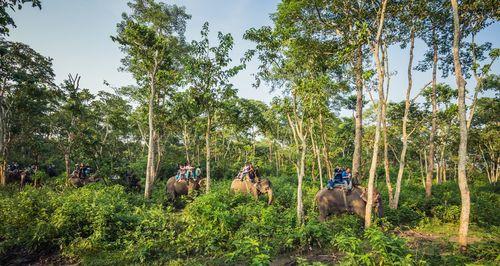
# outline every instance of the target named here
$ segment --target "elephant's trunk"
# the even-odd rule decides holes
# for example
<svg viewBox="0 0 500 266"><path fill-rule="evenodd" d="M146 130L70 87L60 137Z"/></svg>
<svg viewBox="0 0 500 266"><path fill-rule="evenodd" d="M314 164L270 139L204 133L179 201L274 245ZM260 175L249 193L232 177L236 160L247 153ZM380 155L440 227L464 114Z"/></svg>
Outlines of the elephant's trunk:
<svg viewBox="0 0 500 266"><path fill-rule="evenodd" d="M273 191L272 189L268 189L267 193L268 195L268 205L271 205L273 201Z"/></svg>

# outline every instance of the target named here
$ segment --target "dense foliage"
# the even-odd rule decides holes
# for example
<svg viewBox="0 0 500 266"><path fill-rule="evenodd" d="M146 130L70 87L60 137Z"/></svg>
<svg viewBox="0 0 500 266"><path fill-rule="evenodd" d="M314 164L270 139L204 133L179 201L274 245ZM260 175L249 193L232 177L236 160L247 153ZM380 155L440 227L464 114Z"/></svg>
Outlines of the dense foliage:
<svg viewBox="0 0 500 266"><path fill-rule="evenodd" d="M425 201L423 188L417 184L408 184L409 192L404 194L401 207L397 211L388 210L382 222L385 226L362 231L362 219L351 215L345 215L334 218L325 223L319 223L312 199L317 187L309 185L305 188L306 221L303 227L297 227L293 205L293 178L283 176L271 178L276 187L276 202L269 206L263 198L255 202L251 197L229 193L229 181L216 182L211 193L182 199L186 207L180 211L165 201L163 181L156 186L152 199L144 200L141 194L128 191L121 185L108 185L94 184L79 189L67 188L64 184L64 177L48 179L44 188L27 187L20 193L15 186L2 190L0 201L1 235L0 252L3 262L26 263L36 261L42 254L59 254L52 261L82 262L88 264L167 262L171 264L241 264L266 264L288 254L304 262L316 259L307 257L313 251L335 257L337 262L350 265L354 264L371 265L382 263L386 265L480 263L498 263L498 254L500 247L496 241L499 236L500 221L495 213L500 204L499 192L481 181L473 186L474 196L473 201L475 237L481 237L481 241L472 244L469 254L459 254L454 249L454 243L444 239L434 243L425 239L403 239L402 230L421 230L427 232L443 232L455 226L459 211L460 202L455 182L437 186L433 200Z"/></svg>

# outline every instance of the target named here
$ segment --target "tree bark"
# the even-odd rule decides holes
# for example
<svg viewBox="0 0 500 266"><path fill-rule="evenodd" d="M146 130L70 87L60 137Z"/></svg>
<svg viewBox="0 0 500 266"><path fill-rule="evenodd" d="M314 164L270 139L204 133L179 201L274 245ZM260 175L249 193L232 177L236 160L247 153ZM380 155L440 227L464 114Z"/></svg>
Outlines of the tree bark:
<svg viewBox="0 0 500 266"><path fill-rule="evenodd" d="M405 103L405 109L403 118L402 133L402 148L399 163L399 167L396 184L396 188L393 203L390 207L397 210L398 206L401 189L402 178L404 173L406 154L408 146L408 138L407 129L408 119L410 108L410 98L413 82L412 77L413 61L414 53L413 55L414 47L415 33L412 27L410 34L410 46L408 70L408 87L406 92Z"/></svg>
<svg viewBox="0 0 500 266"><path fill-rule="evenodd" d="M211 150L210 144L211 140L211 115L209 111L207 114L207 120L206 141L206 192L208 193L210 190L211 175L210 174L211 168L210 170Z"/></svg>
<svg viewBox="0 0 500 266"><path fill-rule="evenodd" d="M384 171L386 184L388 191L389 206L393 205L393 192L392 183L390 177L390 168L388 154L388 138L387 121L386 117L387 109L388 94L389 90L390 78L388 64L388 60L387 49L382 46L382 59L383 65L386 69L387 77L387 93L382 95L383 100L382 105L382 116L381 114L382 124L383 141L384 151L383 150L384 158Z"/></svg>
<svg viewBox="0 0 500 266"><path fill-rule="evenodd" d="M187 124L184 124L183 129L183 139L185 150L186 161L189 163L190 163L189 148L189 140L187 128Z"/></svg>
<svg viewBox="0 0 500 266"><path fill-rule="evenodd" d="M315 141L313 131L313 123L311 118L310 128L310 132L312 145L313 150L317 160L318 168L320 183L320 189L323 189L323 177L321 159L321 153L317 143Z"/></svg>
<svg viewBox="0 0 500 266"><path fill-rule="evenodd" d="M155 74L152 74L151 77L150 91L148 107L148 125L149 129L148 150L147 165L146 174L145 191L145 195L144 193L145 198L150 198L152 193L153 185L155 177L155 147L154 134L155 130L154 125L154 103L156 92L156 85L154 81L155 77Z"/></svg>
<svg viewBox="0 0 500 266"><path fill-rule="evenodd" d="M360 45L357 50L356 63L355 67L356 85L356 101L355 124L355 135L353 159L352 167L353 179L355 182L359 183L360 177L360 171L362 156L362 120L363 98L363 58L362 46Z"/></svg>
<svg viewBox="0 0 500 266"><path fill-rule="evenodd" d="M6 183L6 176L7 156L7 151L5 137L5 133L6 129L5 124L5 118L3 109L3 105L0 110L0 185L5 187Z"/></svg>
<svg viewBox="0 0 500 266"><path fill-rule="evenodd" d="M435 154L434 145L435 147L434 141L436 130L437 124L436 126L437 112L436 96L437 76L437 72L438 50L435 29L433 29L433 61L432 84L432 93L431 97L432 105L432 122L430 135L429 140L428 166L427 170L425 188L426 197L428 198L431 196L432 182L434 171L434 158Z"/></svg>
<svg viewBox="0 0 500 266"><path fill-rule="evenodd" d="M322 148L322 152L325 163L326 168L329 179L333 178L332 177L332 169L328 154L329 154L326 140L326 136L323 125L323 118L321 113L319 116L320 128L321 134Z"/></svg>
<svg viewBox="0 0 500 266"><path fill-rule="evenodd" d="M470 194L467 182L466 170L467 158L467 143L468 137L465 100L465 81L462 74L462 68L459 55L460 35L460 24L458 10L458 4L457 0L451 0L451 2L453 13L454 29L453 52L453 58L456 81L458 89L458 105L460 136L460 141L458 155L459 162L458 165L458 182L460 190L462 203L460 219L459 236L459 245L461 246L461 250L466 250L467 246L467 237L469 224L470 210Z"/></svg>
<svg viewBox="0 0 500 266"><path fill-rule="evenodd" d="M299 118L297 112L296 101L294 97L294 104L293 109L294 117L293 121L289 114L287 114L288 121L290 126L292 130L294 140L297 150L297 155L299 156L295 164L296 168L298 182L297 189L297 224L302 226L304 221L303 198L302 200L303 194L302 190L303 178L305 174L305 158L307 146L307 133L304 132L303 118Z"/></svg>
<svg viewBox="0 0 500 266"><path fill-rule="evenodd" d="M10 136L9 132L10 132L7 120L10 113L10 111L6 105L5 101L5 81L1 91L0 98L0 185L5 187L7 179L6 171L8 160L8 154L9 148L8 150Z"/></svg>
<svg viewBox="0 0 500 266"><path fill-rule="evenodd" d="M387 1L387 0L382 1L382 8L378 25L377 35L373 44L372 51L373 49L373 54L376 65L378 77L378 83L379 103L377 109L377 117L375 133L374 139L372 159L370 169L369 175L367 197L367 201L365 211L365 228L369 228L371 225L371 220L373 204L373 197L375 177L378 158L379 145L380 139L380 131L382 115L382 105L384 100L383 96L384 70L380 61L379 54L381 39L381 37L383 26Z"/></svg>

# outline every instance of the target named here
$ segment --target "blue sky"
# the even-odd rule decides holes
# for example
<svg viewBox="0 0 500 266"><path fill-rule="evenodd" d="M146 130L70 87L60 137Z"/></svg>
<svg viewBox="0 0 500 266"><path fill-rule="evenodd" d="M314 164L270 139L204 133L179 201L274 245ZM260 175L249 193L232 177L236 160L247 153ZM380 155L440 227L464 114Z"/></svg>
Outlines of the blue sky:
<svg viewBox="0 0 500 266"><path fill-rule="evenodd" d="M114 86L134 84L133 78L127 73L119 72L120 60L123 56L116 44L108 37L116 33L116 25L121 19L121 13L128 9L126 0L44 0L42 10L26 7L14 13L13 17L18 27L12 30L9 39L26 43L42 54L54 59L54 67L57 83L61 82L70 73L79 73L82 77L81 86L95 92L108 89L103 84L104 79ZM231 55L234 62L238 62L246 50L250 49L254 46L241 38L247 29L271 24L269 14L274 12L279 1L275 0L171 0L164 2L185 6L192 18L188 23L186 35L188 40L199 39L202 24L206 21L210 22L211 36L215 38L217 31L232 34L236 41ZM390 69L399 73L392 78L390 100L399 101L403 99L407 81L406 72L408 60L408 51L393 47L390 51ZM253 62L232 81L239 90L239 96L247 98L258 99L269 102L272 98L267 87L256 89L252 87L253 79L252 75L257 69L257 62ZM500 47L500 25L497 23L478 35L479 42L486 41L492 42L494 47ZM414 92L430 80L430 73L415 72L414 77ZM422 41L417 41L416 46L415 60L419 60L426 48ZM439 81L454 84L453 77ZM492 70L498 74L500 69L498 62Z"/></svg>

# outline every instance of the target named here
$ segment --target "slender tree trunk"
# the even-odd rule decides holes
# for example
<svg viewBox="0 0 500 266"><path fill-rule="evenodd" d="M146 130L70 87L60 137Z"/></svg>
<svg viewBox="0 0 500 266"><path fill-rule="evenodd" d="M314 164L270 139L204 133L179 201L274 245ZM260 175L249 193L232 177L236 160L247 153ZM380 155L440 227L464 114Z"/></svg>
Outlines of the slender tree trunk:
<svg viewBox="0 0 500 266"><path fill-rule="evenodd" d="M438 51L435 29L433 29L433 61L432 84L432 93L431 97L432 101L432 123L429 142L428 165L426 179L425 187L426 197L428 198L431 196L432 182L434 171L434 158L435 154L434 147L435 146L434 141L436 130L437 124L436 126L437 112L436 96L437 76L437 71Z"/></svg>
<svg viewBox="0 0 500 266"><path fill-rule="evenodd" d="M428 167L427 156L427 150L424 149L424 167L427 172ZM426 172L425 175L422 176L423 180L423 185L425 189L426 179Z"/></svg>
<svg viewBox="0 0 500 266"><path fill-rule="evenodd" d="M210 146L211 138L211 116L210 112L208 112L207 117L207 121L206 140L206 191L207 193L210 191L211 173L210 175L211 168L210 170L211 150L211 144Z"/></svg>
<svg viewBox="0 0 500 266"><path fill-rule="evenodd" d="M311 118L310 131L312 146L313 150L317 160L318 168L320 183L320 189L323 189L323 181L322 170L321 157L321 153L317 143L315 141L313 131L313 122Z"/></svg>
<svg viewBox="0 0 500 266"><path fill-rule="evenodd" d="M442 145L440 155L440 165L439 163L440 175L438 177L438 184L442 184L443 181L445 177L444 178L445 170L445 157L444 159L445 151L445 147L446 146Z"/></svg>
<svg viewBox="0 0 500 266"><path fill-rule="evenodd" d="M465 81L462 74L462 68L459 55L460 35L460 26L457 0L451 0L453 12L454 29L453 52L453 57L455 74L458 91L458 105L460 136L460 140L458 156L459 160L458 167L458 181L461 194L462 207L461 209L459 233L459 245L461 246L461 250L465 250L467 247L467 237L469 224L470 208L470 194L467 182L466 170L467 158L467 142L468 138L466 112L465 97Z"/></svg>
<svg viewBox="0 0 500 266"><path fill-rule="evenodd" d="M148 147L148 151L146 175L145 190L145 195L144 193L145 198L150 198L153 189L153 185L155 177L154 175L155 171L155 144L154 135L155 131L154 124L154 103L156 92L156 88L154 80L156 75L152 73L151 78L148 112L148 122L149 132Z"/></svg>
<svg viewBox="0 0 500 266"><path fill-rule="evenodd" d="M1 95L0 100L0 154L0 185L5 187L6 183L6 168L7 164L6 147L6 143L5 139L6 133L6 118L4 114L5 114L3 103L4 99L3 100L3 95Z"/></svg>
<svg viewBox="0 0 500 266"><path fill-rule="evenodd" d="M356 101L355 124L355 137L353 159L352 168L353 178L357 184L361 178L360 177L360 171L362 156L362 120L363 98L363 57L362 46L360 45L357 49L356 64L355 68L356 84Z"/></svg>
<svg viewBox="0 0 500 266"><path fill-rule="evenodd" d="M381 41L381 37L383 26L387 1L388 0L383 0L382 5L382 9L378 26L377 36L373 45L373 54L376 65L378 77L378 85L379 103L377 109L377 117L375 133L374 139L372 159L369 174L367 197L367 201L365 211L365 228L371 227L371 220L373 204L373 196L376 171L380 138L380 130L382 119L382 105L385 100L383 96L384 84L384 70L380 61L379 54Z"/></svg>
<svg viewBox="0 0 500 266"><path fill-rule="evenodd" d="M66 173L66 177L69 177L71 173L70 156L69 150L68 152L67 150L64 154L65 168Z"/></svg>
<svg viewBox="0 0 500 266"><path fill-rule="evenodd" d="M297 218L298 224L302 225L304 221L304 220L303 199L302 201L303 194L302 189L303 179L305 175L305 161L306 149L306 145L305 141L303 141L300 150L301 150L300 159L300 166L298 178L297 197Z"/></svg>
<svg viewBox="0 0 500 266"><path fill-rule="evenodd" d="M399 167L396 184L396 188L393 203L390 207L394 209L398 209L399 198L400 196L402 179L404 172L406 156L408 145L408 138L407 129L408 119L410 108L410 98L412 87L413 82L412 77L413 61L413 57L415 34L413 27L410 34L410 52L408 68L408 87L406 92L405 103L405 109L403 118L402 133L402 148L399 163Z"/></svg>
<svg viewBox="0 0 500 266"><path fill-rule="evenodd" d="M328 154L329 154L326 140L326 136L323 125L323 118L321 113L319 116L320 128L321 134L322 148L322 152L325 163L326 168L329 179L333 178L332 177L332 169Z"/></svg>
<svg viewBox="0 0 500 266"><path fill-rule="evenodd" d="M200 156L201 158L200 154L201 154L200 150L200 146L198 138L197 138L196 142L196 146L197 160L197 165L200 166L201 161Z"/></svg>
<svg viewBox="0 0 500 266"><path fill-rule="evenodd" d="M384 171L386 184L388 191L389 206L393 206L393 192L392 183L390 177L390 168L388 154L388 138L387 121L386 117L388 96L390 79L389 71L388 66L387 50L382 47L382 59L383 65L386 69L387 77L387 95L381 95L384 100L381 104L382 104L382 117L381 115L382 123L383 143L384 151L383 149L384 159Z"/></svg>
<svg viewBox="0 0 500 266"><path fill-rule="evenodd" d="M183 129L183 139L185 150L186 161L189 163L190 163L189 148L189 139L187 129L187 124L184 124Z"/></svg>
<svg viewBox="0 0 500 266"><path fill-rule="evenodd" d="M287 114L287 118L293 134L293 137L297 151L297 159L295 163L298 181L297 190L297 224L302 226L304 221L303 198L302 200L303 195L302 190L303 178L305 174L305 159L307 144L307 133L304 132L303 118L299 118L299 116L297 113L296 100L294 97L294 102L293 111L294 117L293 121L289 114Z"/></svg>
<svg viewBox="0 0 500 266"><path fill-rule="evenodd" d="M420 151L418 151L419 157L420 173L422 178L424 175L424 165L422 160L422 156Z"/></svg>
<svg viewBox="0 0 500 266"><path fill-rule="evenodd" d="M446 182L447 180L447 163L445 158L443 161L443 182Z"/></svg>

